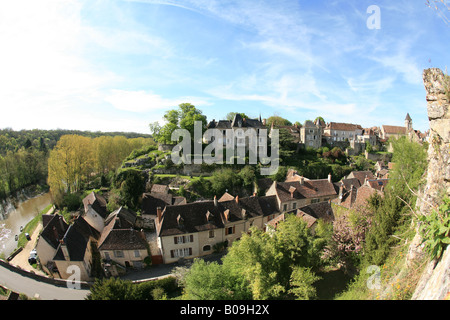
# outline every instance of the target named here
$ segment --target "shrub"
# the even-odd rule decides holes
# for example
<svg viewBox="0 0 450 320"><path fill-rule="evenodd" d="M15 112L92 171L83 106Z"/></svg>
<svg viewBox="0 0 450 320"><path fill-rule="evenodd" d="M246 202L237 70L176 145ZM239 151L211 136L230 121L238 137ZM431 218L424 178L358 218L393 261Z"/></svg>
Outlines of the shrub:
<svg viewBox="0 0 450 320"><path fill-rule="evenodd" d="M433 210L429 215L420 215L419 220L421 223L419 230L423 238L423 242L425 245L425 249L429 254L431 259L440 259L441 256L446 247L450 244L450 198L446 197L443 199L443 203L437 210Z"/></svg>

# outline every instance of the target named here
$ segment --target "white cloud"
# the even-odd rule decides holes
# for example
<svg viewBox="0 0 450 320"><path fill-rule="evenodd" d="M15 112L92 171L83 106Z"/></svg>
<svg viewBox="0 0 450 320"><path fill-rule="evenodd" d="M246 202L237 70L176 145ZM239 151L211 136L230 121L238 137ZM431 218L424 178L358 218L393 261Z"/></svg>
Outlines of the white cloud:
<svg viewBox="0 0 450 320"><path fill-rule="evenodd" d="M107 101L117 109L127 111L140 113L170 108L176 108L180 103L189 102L196 106L206 106L211 104L207 100L197 97L183 97L172 99L173 98L168 99L156 94L142 90L136 91L113 89L110 94L105 97L105 101Z"/></svg>

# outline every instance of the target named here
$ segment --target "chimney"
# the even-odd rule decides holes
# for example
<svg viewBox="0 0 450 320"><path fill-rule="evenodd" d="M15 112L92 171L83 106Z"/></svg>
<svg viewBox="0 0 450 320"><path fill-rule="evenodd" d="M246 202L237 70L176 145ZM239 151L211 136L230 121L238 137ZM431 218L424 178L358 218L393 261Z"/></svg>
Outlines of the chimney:
<svg viewBox="0 0 450 320"><path fill-rule="evenodd" d="M304 177L302 176L301 175L300 179L299 183L300 181L300 185L303 185L304 183Z"/></svg>
<svg viewBox="0 0 450 320"><path fill-rule="evenodd" d="M65 242L65 238L60 240L61 249L64 257L64 260L69 261L70 261L70 257L67 246Z"/></svg>
<svg viewBox="0 0 450 320"><path fill-rule="evenodd" d="M239 203L239 197L238 194L235 198L236 203Z"/></svg>
<svg viewBox="0 0 450 320"><path fill-rule="evenodd" d="M291 198L294 198L294 193L296 189L294 186L291 186L289 189L290 195L291 193Z"/></svg>
<svg viewBox="0 0 450 320"><path fill-rule="evenodd" d="M342 202L343 196L343 192L344 186L342 182L339 188L339 204L343 203Z"/></svg>
<svg viewBox="0 0 450 320"><path fill-rule="evenodd" d="M265 127L267 120L267 119L262 119L262 123Z"/></svg>
<svg viewBox="0 0 450 320"><path fill-rule="evenodd" d="M331 183L332 183L332 178L331 180L332 177L331 172L328 176L328 182Z"/></svg>
<svg viewBox="0 0 450 320"><path fill-rule="evenodd" d="M227 223L229 220L229 209L228 209L224 211L224 216Z"/></svg>
<svg viewBox="0 0 450 320"><path fill-rule="evenodd" d="M54 236L56 241L59 241L59 235L57 230L55 226L53 226L53 230Z"/></svg>
<svg viewBox="0 0 450 320"><path fill-rule="evenodd" d="M214 197L214 206L217 207L218 205L218 201L216 195Z"/></svg>
<svg viewBox="0 0 450 320"><path fill-rule="evenodd" d="M162 211L161 207L157 207L157 219L158 223L161 223L162 217Z"/></svg>
<svg viewBox="0 0 450 320"><path fill-rule="evenodd" d="M145 241L147 241L145 234L143 230L144 229L140 229L139 234L141 238Z"/></svg>
<svg viewBox="0 0 450 320"><path fill-rule="evenodd" d="M59 221L62 231L64 231L65 227L64 229L64 224L63 217L61 216L59 216Z"/></svg>

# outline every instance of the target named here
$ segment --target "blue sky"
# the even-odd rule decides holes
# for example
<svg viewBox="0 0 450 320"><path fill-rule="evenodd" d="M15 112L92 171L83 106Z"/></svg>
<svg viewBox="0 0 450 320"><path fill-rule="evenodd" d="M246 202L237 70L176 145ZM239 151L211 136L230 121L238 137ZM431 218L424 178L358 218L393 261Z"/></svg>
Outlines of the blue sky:
<svg viewBox="0 0 450 320"><path fill-rule="evenodd" d="M433 66L444 70L450 62L450 28L436 12L426 6L424 0L370 1L359 0L331 1L182 0L98 1L56 0L22 1L18 0L0 3L0 128L27 129L75 129L95 131L128 131L149 133L148 123L160 121L165 111L176 108L181 102L191 102L210 119L224 119L228 112L244 112L251 117L279 115L293 122L301 122L321 116L327 121L356 123L364 126L403 125L407 111L412 116L414 129L428 130L425 95L422 80L422 70ZM366 10L373 4L380 8L380 29L369 29L366 23L373 13Z"/></svg>

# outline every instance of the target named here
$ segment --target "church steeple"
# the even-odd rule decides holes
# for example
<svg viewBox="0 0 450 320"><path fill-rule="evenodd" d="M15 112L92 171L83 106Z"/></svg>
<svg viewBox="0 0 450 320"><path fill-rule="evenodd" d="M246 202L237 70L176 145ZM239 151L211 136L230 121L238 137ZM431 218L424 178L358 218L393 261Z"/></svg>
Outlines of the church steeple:
<svg viewBox="0 0 450 320"><path fill-rule="evenodd" d="M411 130L412 128L412 120L408 112L405 119L405 126L407 131Z"/></svg>

